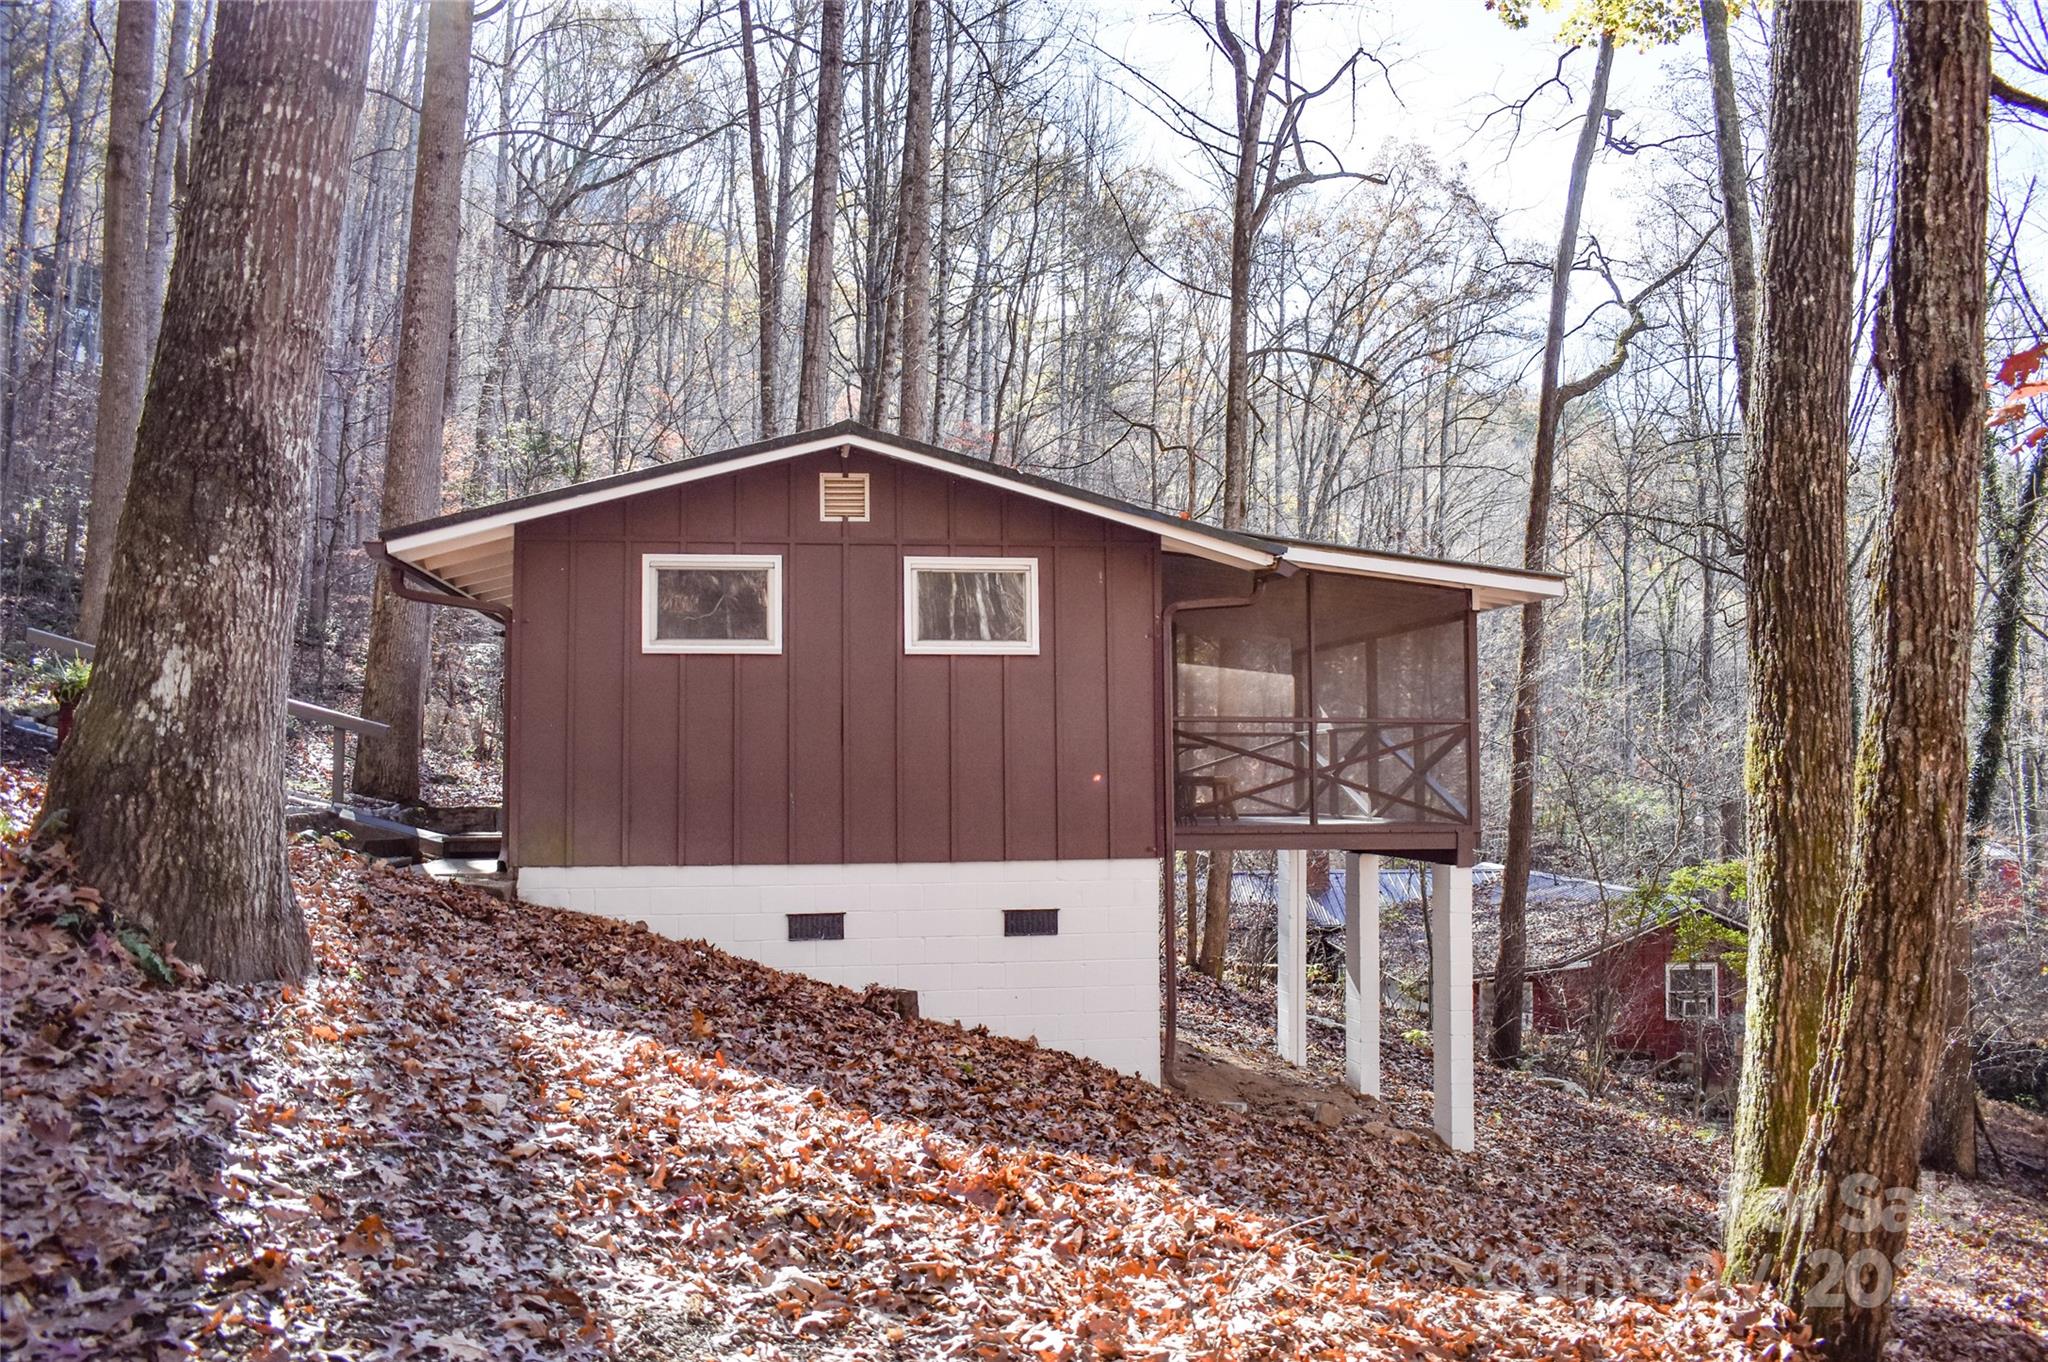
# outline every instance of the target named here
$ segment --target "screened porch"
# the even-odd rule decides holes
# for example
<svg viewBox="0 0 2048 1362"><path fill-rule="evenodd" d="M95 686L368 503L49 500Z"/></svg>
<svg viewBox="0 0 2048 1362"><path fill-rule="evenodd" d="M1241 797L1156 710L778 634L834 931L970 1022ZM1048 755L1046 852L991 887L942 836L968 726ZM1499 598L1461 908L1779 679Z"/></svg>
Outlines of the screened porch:
<svg viewBox="0 0 2048 1362"><path fill-rule="evenodd" d="M1173 803L1177 846L1215 849L1318 846L1439 856L1468 846L1476 833L1475 616L1469 591L1312 570L1264 579L1242 604L1225 604L1215 581L1168 583L1174 611L1171 712Z"/></svg>

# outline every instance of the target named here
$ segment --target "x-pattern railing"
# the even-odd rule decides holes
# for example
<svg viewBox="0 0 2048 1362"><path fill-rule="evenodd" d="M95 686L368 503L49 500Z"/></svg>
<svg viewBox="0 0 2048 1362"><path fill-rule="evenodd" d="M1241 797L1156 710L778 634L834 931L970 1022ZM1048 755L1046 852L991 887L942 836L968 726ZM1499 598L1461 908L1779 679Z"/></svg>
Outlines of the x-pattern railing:
<svg viewBox="0 0 2048 1362"><path fill-rule="evenodd" d="M1182 822L1230 821L1251 817L1303 818L1310 822L1372 819L1400 822L1463 822L1469 814L1466 798L1456 790L1464 784L1463 764L1472 726L1463 720L1278 718L1258 716L1177 717L1174 729L1177 815ZM1379 778L1390 766L1397 774L1391 781Z"/></svg>

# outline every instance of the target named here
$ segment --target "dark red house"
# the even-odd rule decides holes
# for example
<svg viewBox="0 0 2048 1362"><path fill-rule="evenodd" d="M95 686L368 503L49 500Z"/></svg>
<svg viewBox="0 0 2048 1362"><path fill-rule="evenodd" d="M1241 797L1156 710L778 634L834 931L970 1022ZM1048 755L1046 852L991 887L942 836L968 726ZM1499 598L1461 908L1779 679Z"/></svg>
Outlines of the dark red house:
<svg viewBox="0 0 2048 1362"><path fill-rule="evenodd" d="M632 919L835 982L916 990L922 1013L1040 1039L1155 1078L1162 1068L1161 874L1177 848L1330 850L1435 861L1447 993L1443 1097L1463 1096L1462 1140L1470 1140L1469 874L1477 837L1477 612L1562 594L1557 577L1231 532L845 422L392 529L373 550L390 561L389 590L492 614L506 626L505 852L522 899Z"/></svg>
<svg viewBox="0 0 2048 1362"><path fill-rule="evenodd" d="M1681 913L1624 929L1585 933L1578 948L1530 966L1525 993L1525 1023L1539 1034L1584 1036L1603 1031L1609 1051L1663 1062L1685 1055L1705 1056L1710 1073L1731 1057L1740 1034L1745 992L1742 979L1716 950L1689 949L1681 939L1681 925L1696 914L1731 932L1746 933L1744 921L1702 903Z"/></svg>

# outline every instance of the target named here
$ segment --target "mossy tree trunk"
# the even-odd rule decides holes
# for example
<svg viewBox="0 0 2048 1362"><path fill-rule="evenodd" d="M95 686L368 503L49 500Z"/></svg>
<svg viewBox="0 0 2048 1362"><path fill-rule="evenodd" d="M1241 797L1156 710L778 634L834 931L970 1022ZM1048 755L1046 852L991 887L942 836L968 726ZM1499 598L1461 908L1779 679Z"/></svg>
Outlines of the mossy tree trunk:
<svg viewBox="0 0 2048 1362"><path fill-rule="evenodd" d="M309 964L309 946L285 865L283 823L285 706L319 379L352 131L363 95L372 6L271 3L222 6L160 344L137 436L134 495L122 515L95 672L72 736L55 763L37 836L69 836L86 876L113 904L218 977L239 980L299 976Z"/></svg>
<svg viewBox="0 0 2048 1362"><path fill-rule="evenodd" d="M1862 14L1860 4L1789 5L1777 16L1772 53L1773 97L1759 364L1748 424L1745 568L1750 689L1746 759L1750 935L1745 1051L1735 1128L1726 1246L1730 1273L1746 1278L1768 1275L1776 1258L1783 1200L1805 1126L1831 928L1841 901L1850 826L1851 650L1847 599L1846 497L1853 296L1856 132Z"/></svg>
<svg viewBox="0 0 2048 1362"><path fill-rule="evenodd" d="M1961 901L1967 774L1966 720L1984 419L1985 264L1990 26L1983 6L1901 0L1895 72L1897 192L1883 328L1894 360L1888 375L1894 454L1877 593L1870 698L1856 768L1856 865L1832 952L1812 1113L1793 1180L1780 1286L1828 1340L1830 1358L1875 1362L1883 1352L1917 1176L1924 1111L1937 1060L1952 972L1952 929Z"/></svg>

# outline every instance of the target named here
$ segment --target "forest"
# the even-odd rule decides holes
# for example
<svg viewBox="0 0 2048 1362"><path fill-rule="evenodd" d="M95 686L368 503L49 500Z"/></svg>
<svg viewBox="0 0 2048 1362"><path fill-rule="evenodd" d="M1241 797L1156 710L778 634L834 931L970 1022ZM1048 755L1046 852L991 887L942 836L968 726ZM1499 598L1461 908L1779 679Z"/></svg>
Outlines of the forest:
<svg viewBox="0 0 2048 1362"><path fill-rule="evenodd" d="M562 960L621 948L425 891L286 820L326 800L381 816L502 801L511 744L507 619L404 595L381 533L845 421L1221 532L1562 576L1564 596L1476 615L1477 755L1481 1105L1534 1103L1547 1139L1573 1139L1557 1091L1618 1105L1656 1085L1611 1059L1614 1019L1542 1036L1524 984L1545 974L1558 885L1596 887L1573 931L1607 942L1705 905L1745 927L1720 950L1748 990L1713 1101L1703 1038L1688 1105L1656 1139L1704 1126L1715 1163L1682 1252L1715 1268L1675 1293L1595 1284L1637 1299L1687 1299L1641 1356L1944 1355L1939 1322L1890 1301L1922 1172L2013 1187L2006 1256L2048 1265L2048 1135L2048 551L2048 11L2039 0L1461 0L1440 5L1055 0L36 0L0 10L0 802L9 983L100 999L102 1053L144 1050L129 992L226 986L339 1047L403 1022L405 1002L318 993L372 964L400 978L406 912L471 971L523 984L475 927L526 934L560 1003ZM1267 1008L1285 958L1272 853L1183 850L1165 870L1165 951L1198 1025L1227 1031L1245 997ZM1222 1188L1208 1129L1160 1155L1109 1112L1077 1117L1070 1143L1123 1175L1142 1158L1209 1160L1185 1185L1267 1219L1230 1230L1312 1307L1383 1234L1293 1190ZM937 1355L989 1324L961 1306L878 1304L836 1284L751 1302L757 1332L623 1333L644 1356L800 1346L813 1316L848 1329L845 1355ZM730 1029L781 994L723 957L702 999L629 967L680 1019L665 1083L697 1046L893 1120L931 1120L916 1082L843 1094L784 1031ZM0 1342L141 1354L155 1325L105 1337L43 1302L122 1279L55 1265L56 1212L7 1204L26 1229L0 1242L0 1308ZM1078 1304L1055 1333L984 1338L989 1356L1195 1356L1231 1315L1090 1333ZM1621 1336L1574 1305L1558 1318L1444 1319L1514 1350ZM2048 1334L2038 1279L2026 1304L1988 1307L1970 1355L2033 1356ZM55 1002L9 1015L5 1075L28 1092L57 1037ZM185 1000L254 1055L228 1121L286 1076L296 1050ZM397 1212L350 1207L330 1249L390 1265ZM1485 1200L1448 1162L1400 1166L1457 1220ZM595 1290L528 1335L603 1352ZM302 1355L313 1339L251 1327L237 1304L221 1355ZM975 1063L923 1034L903 1046L971 1106ZM950 1138L1030 1143L1009 1110L955 1107ZM59 980L32 933L93 938L102 945ZM250 1257L233 1292L331 1280ZM682 1314L740 1317L726 1262ZM1402 1291L1443 1285L1442 1258L1394 1249ZM1389 962L1407 920L1429 998L1430 919L1387 911ZM868 1037L868 1014L804 994L830 1035ZM1214 1355L1279 1355L1265 1317ZM286 711L287 698L372 721L361 735ZM1555 1189L1530 1193L1542 1234L1571 1233ZM87 1140L10 1126L0 1150ZM1397 1346L1325 1322L1334 1352ZM1249 1262L1198 1288L1234 1300ZM801 1104L744 1118L803 1130ZM151 981L106 981L124 949ZM414 1302L446 1340L459 1311ZM218 1276L187 1303L228 1309ZM1144 1200L1159 1225L1197 1212Z"/></svg>

